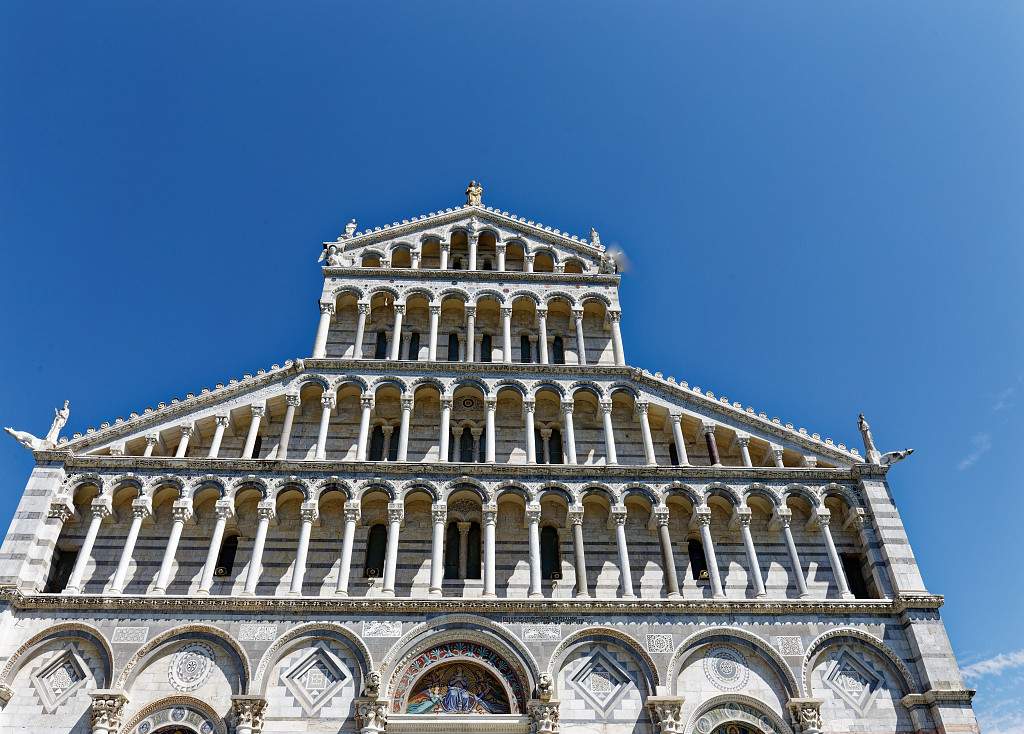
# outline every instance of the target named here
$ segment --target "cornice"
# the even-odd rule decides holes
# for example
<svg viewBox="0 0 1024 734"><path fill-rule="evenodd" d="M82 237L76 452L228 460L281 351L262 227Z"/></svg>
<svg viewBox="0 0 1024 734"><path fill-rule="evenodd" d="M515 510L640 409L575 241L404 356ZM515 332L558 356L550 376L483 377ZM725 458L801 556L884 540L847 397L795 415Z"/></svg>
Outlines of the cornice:
<svg viewBox="0 0 1024 734"><path fill-rule="evenodd" d="M901 699L901 703L908 709L919 706L929 706L940 703L970 704L976 693L976 689L955 689L945 690L931 689L919 694L908 694Z"/></svg>
<svg viewBox="0 0 1024 734"><path fill-rule="evenodd" d="M942 606L942 596L932 595L876 600L750 600L588 599L497 599L445 598L235 597L160 596L144 595L97 595L27 594L13 587L0 587L0 598L17 610L90 611L117 612L124 611L182 613L202 611L217 612L254 612L280 614L300 613L427 614L439 613L566 614L590 615L595 614L629 615L648 614L699 615L718 614L779 615L896 615L910 608L934 610Z"/></svg>
<svg viewBox="0 0 1024 734"><path fill-rule="evenodd" d="M449 283L454 279L464 282L487 282L579 284L619 286L621 279L619 275L597 273L593 274L586 274L482 270L442 270L421 268L417 269L403 268L323 266L322 271L325 278L355 277L396 279L402 278L417 282L428 281L445 281Z"/></svg>

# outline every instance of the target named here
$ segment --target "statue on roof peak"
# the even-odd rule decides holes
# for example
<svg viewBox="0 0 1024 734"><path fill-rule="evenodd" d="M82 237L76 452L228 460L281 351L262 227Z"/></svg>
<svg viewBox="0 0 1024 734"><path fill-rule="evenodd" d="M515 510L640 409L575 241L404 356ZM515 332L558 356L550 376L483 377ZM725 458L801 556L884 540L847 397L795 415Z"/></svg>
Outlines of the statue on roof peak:
<svg viewBox="0 0 1024 734"><path fill-rule="evenodd" d="M70 414L69 401L65 400L63 408L55 409L55 414L50 428L44 439L40 438L26 431L19 431L7 426L4 430L25 447L32 451L53 449L57 444L60 432L66 424Z"/></svg>
<svg viewBox="0 0 1024 734"><path fill-rule="evenodd" d="M590 234L590 242L592 246L599 247L601 246L601 241L600 236L595 227L591 227Z"/></svg>
<svg viewBox="0 0 1024 734"><path fill-rule="evenodd" d="M866 457L868 462L876 465L889 466L903 460L913 453L915 449L908 449L881 454L877 449L874 442L870 426L863 413L860 413L858 421L858 427L861 433L864 444Z"/></svg>
<svg viewBox="0 0 1024 734"><path fill-rule="evenodd" d="M465 192L467 199L466 204L472 206L482 206L482 200L483 188L481 184L474 180L472 180L468 185Z"/></svg>

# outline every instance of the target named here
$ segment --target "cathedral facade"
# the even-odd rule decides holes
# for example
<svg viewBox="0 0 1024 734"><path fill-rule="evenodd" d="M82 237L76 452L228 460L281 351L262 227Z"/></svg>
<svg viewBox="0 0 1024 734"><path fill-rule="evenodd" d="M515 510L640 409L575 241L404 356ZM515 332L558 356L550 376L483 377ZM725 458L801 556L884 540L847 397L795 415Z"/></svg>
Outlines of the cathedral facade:
<svg viewBox="0 0 1024 734"><path fill-rule="evenodd" d="M354 221L337 240L322 244L323 286L311 355L205 388L64 439L65 404L46 438L11 430L36 460L0 554L0 731L30 734L246 734L304 732L379 734L815 734L819 732L977 732L977 724L938 610L943 600L925 587L887 483L888 470L907 452L879 453L863 418L864 453L682 381L629 366L621 330L617 262L595 232L583 239L483 204L481 186L471 183L465 205L358 232Z"/></svg>

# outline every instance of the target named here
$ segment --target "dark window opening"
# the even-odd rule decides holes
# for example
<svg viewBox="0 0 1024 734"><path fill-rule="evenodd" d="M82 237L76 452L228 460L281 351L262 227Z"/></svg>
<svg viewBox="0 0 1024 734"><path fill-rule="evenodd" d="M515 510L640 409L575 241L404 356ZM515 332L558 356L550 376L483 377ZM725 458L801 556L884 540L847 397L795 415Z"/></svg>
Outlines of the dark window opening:
<svg viewBox="0 0 1024 734"><path fill-rule="evenodd" d="M481 528L478 522L473 522L470 527L468 534L467 567L467 579L481 579Z"/></svg>
<svg viewBox="0 0 1024 734"><path fill-rule="evenodd" d="M565 359L564 342L561 336L555 336L552 342L552 356L554 364L565 364Z"/></svg>
<svg viewBox="0 0 1024 734"><path fill-rule="evenodd" d="M366 558L364 568L364 577L373 578L383 576L387 541L387 527L383 524L376 524L371 527L368 533L367 542Z"/></svg>
<svg viewBox="0 0 1024 734"><path fill-rule="evenodd" d="M489 259L484 259L483 263L483 267L482 269L486 271L490 271L493 269L491 260L488 258Z"/></svg>
<svg viewBox="0 0 1024 734"><path fill-rule="evenodd" d="M544 439L541 433L540 429L534 429L535 458L537 464L543 464L547 463L545 460Z"/></svg>
<svg viewBox="0 0 1024 734"><path fill-rule="evenodd" d="M49 571L44 588L44 593L60 593L65 589L78 557L78 550L63 550L58 547L54 549Z"/></svg>
<svg viewBox="0 0 1024 734"><path fill-rule="evenodd" d="M387 333L383 330L377 332L374 356L375 359L387 359Z"/></svg>
<svg viewBox="0 0 1024 734"><path fill-rule="evenodd" d="M455 459L455 451L456 439L454 435L449 431L448 452L448 456L447 458L449 462L453 462Z"/></svg>
<svg viewBox="0 0 1024 734"><path fill-rule="evenodd" d="M459 462L469 463L474 461L473 454L473 437L469 427L464 427L459 439Z"/></svg>
<svg viewBox="0 0 1024 734"><path fill-rule="evenodd" d="M459 337L456 333L450 333L448 339L448 361L453 362L459 361L460 342Z"/></svg>
<svg viewBox="0 0 1024 734"><path fill-rule="evenodd" d="M562 434L558 428L552 429L549 441L549 463L554 464L564 464L562 444Z"/></svg>
<svg viewBox="0 0 1024 734"><path fill-rule="evenodd" d="M420 348L420 334L417 332L412 332L410 335L408 351L408 360L417 362Z"/></svg>
<svg viewBox="0 0 1024 734"><path fill-rule="evenodd" d="M257 435L255 440L252 454L253 458L260 458L262 447L262 435Z"/></svg>
<svg viewBox="0 0 1024 734"><path fill-rule="evenodd" d="M480 362L492 362L492 338L490 334L483 334L481 340L481 353L478 358Z"/></svg>
<svg viewBox="0 0 1024 734"><path fill-rule="evenodd" d="M679 466L679 462L678 453L676 447L674 443L669 443L669 453L671 465L675 466Z"/></svg>
<svg viewBox="0 0 1024 734"><path fill-rule="evenodd" d="M382 461L384 456L384 435L383 428L378 425L373 428L371 435L369 457L367 458L371 461Z"/></svg>
<svg viewBox="0 0 1024 734"><path fill-rule="evenodd" d="M237 535L233 535L224 539L219 550L215 565L214 576L219 577L228 577L232 575L234 563L238 547L239 540Z"/></svg>
<svg viewBox="0 0 1024 734"><path fill-rule="evenodd" d="M839 555L841 556L841 565L846 576L850 591L857 599L868 598L872 598L863 572L863 567L864 559L862 555L855 553L844 553Z"/></svg>
<svg viewBox="0 0 1024 734"><path fill-rule="evenodd" d="M399 444L399 432L393 430L388 437L388 443L387 460L393 462L397 461Z"/></svg>
<svg viewBox="0 0 1024 734"><path fill-rule="evenodd" d="M445 537L444 560L444 579L459 579L459 562L460 540L457 522L451 521L447 527Z"/></svg>
<svg viewBox="0 0 1024 734"><path fill-rule="evenodd" d="M520 359L521 363L532 363L531 345L530 340L528 335L524 334L521 336Z"/></svg>
<svg viewBox="0 0 1024 734"><path fill-rule="evenodd" d="M485 435L481 435L477 440L478 450L477 455L478 453L477 460L478 462L483 463L486 461L486 440Z"/></svg>
<svg viewBox="0 0 1024 734"><path fill-rule="evenodd" d="M541 574L543 579L561 579L561 562L558 532L556 528L551 526L546 526L541 529L540 535L541 555Z"/></svg>
<svg viewBox="0 0 1024 734"><path fill-rule="evenodd" d="M687 544L691 573L693 580L709 580L709 574L704 550L701 541L694 539L690 539Z"/></svg>
<svg viewBox="0 0 1024 734"><path fill-rule="evenodd" d="M453 269L457 270L461 270L463 269L462 262L461 258L455 258L454 261L453 265Z"/></svg>

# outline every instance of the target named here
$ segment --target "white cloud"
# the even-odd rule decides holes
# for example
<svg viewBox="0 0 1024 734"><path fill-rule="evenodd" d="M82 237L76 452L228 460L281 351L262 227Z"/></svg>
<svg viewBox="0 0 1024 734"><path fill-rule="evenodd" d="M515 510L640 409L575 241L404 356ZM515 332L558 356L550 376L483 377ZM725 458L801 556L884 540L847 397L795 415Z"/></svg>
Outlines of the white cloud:
<svg viewBox="0 0 1024 734"><path fill-rule="evenodd" d="M988 675L999 675L1005 671L1024 666L1024 649L1009 653L1003 653L991 658L968 665L962 668L963 675L967 678L976 678Z"/></svg>
<svg viewBox="0 0 1024 734"><path fill-rule="evenodd" d="M980 728L986 734L1024 734L1024 710L1015 706L1015 710L1001 711L1006 706L997 706L995 711L987 712L979 712L978 717Z"/></svg>
<svg viewBox="0 0 1024 734"><path fill-rule="evenodd" d="M992 407L992 412L997 412L1008 409L1013 407L1017 390L1016 386L1010 386L1001 391L996 397L995 401Z"/></svg>
<svg viewBox="0 0 1024 734"><path fill-rule="evenodd" d="M992 448L992 439L990 433L977 433L971 439L972 450L957 464L958 470L963 471L971 467L986 453Z"/></svg>

